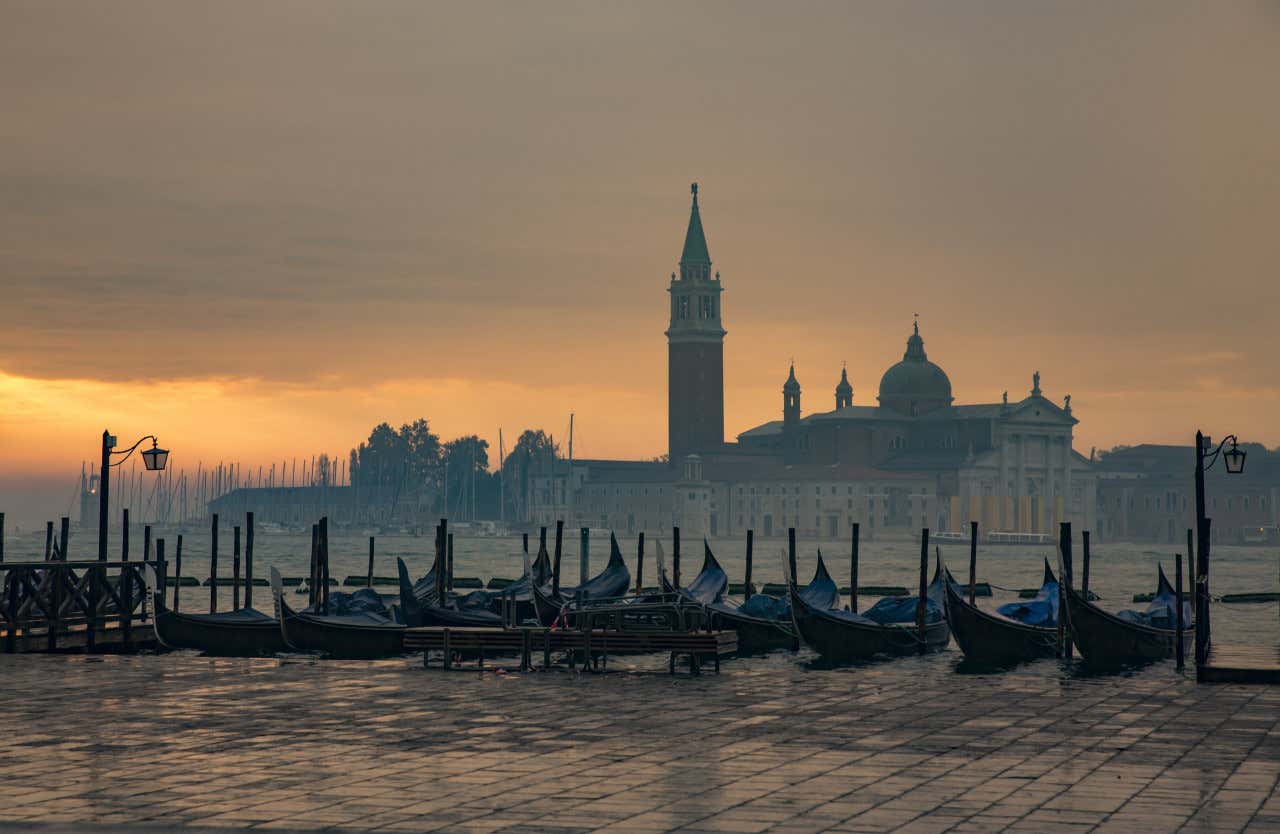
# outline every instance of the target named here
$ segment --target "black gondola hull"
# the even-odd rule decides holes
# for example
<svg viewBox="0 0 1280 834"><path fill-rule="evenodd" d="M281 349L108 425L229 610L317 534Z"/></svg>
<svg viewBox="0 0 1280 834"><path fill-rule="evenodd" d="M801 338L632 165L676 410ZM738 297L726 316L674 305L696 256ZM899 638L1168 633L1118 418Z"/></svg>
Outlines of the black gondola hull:
<svg viewBox="0 0 1280 834"><path fill-rule="evenodd" d="M271 620L260 623L228 623L171 611L166 608L157 608L154 625L157 638L162 645L171 648L200 650L206 654L220 656L257 656L270 655L287 650L278 621Z"/></svg>
<svg viewBox="0 0 1280 834"><path fill-rule="evenodd" d="M1064 588L1071 632L1074 643L1087 663L1103 668L1140 664L1172 657L1175 652L1175 630L1161 629L1125 621L1086 601L1074 588ZM1195 627L1189 623L1184 633L1184 649L1191 645Z"/></svg>
<svg viewBox="0 0 1280 834"><path fill-rule="evenodd" d="M918 628L914 625L883 625L857 622L843 618L831 612L824 612L809 606L791 582L789 589L794 622L801 639L826 660L837 662L855 662L881 657L902 656L943 649L949 641L949 629L945 618L926 625L922 641Z"/></svg>
<svg viewBox="0 0 1280 834"><path fill-rule="evenodd" d="M337 659L375 659L395 656L403 653L405 626L388 622L352 622L346 618L317 615L292 610L284 599L278 573L272 568L272 585L273 599L283 641L290 650L305 652L320 652Z"/></svg>
<svg viewBox="0 0 1280 834"><path fill-rule="evenodd" d="M946 617L957 644L968 660L981 665L1002 666L1057 655L1057 628L1030 626L990 614L970 605L948 581L946 585Z"/></svg>
<svg viewBox="0 0 1280 834"><path fill-rule="evenodd" d="M738 642L737 655L757 654L780 649L791 648L797 638L790 622L749 616L715 606L711 612L711 628L721 630L732 630L737 632Z"/></svg>

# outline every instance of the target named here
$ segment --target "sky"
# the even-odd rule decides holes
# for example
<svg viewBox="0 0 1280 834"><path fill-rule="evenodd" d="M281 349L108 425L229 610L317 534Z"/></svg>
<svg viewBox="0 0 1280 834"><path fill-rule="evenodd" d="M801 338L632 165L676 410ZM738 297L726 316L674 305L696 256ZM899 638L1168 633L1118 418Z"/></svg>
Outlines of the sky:
<svg viewBox="0 0 1280 834"><path fill-rule="evenodd" d="M666 451L666 286L679 254L695 179L712 257L724 285L727 437L779 415L788 362L794 358L805 411L828 410L844 362L859 404L873 404L880 374L901 356L915 313L930 357L948 372L958 404L1021 398L1039 369L1047 397L1072 396L1078 451L1146 441L1187 443L1196 428L1280 444L1280 366L1273 329L1280 306L1280 106L1280 3L740 2L661 3L181 2L52 3L9 0L0 23L0 504L32 502L39 482L61 501L107 426L124 441L157 433L179 467L218 460L257 463L350 450L377 423L427 418L444 438L477 432L493 444L536 426L563 438L575 413L575 456L648 458Z"/></svg>

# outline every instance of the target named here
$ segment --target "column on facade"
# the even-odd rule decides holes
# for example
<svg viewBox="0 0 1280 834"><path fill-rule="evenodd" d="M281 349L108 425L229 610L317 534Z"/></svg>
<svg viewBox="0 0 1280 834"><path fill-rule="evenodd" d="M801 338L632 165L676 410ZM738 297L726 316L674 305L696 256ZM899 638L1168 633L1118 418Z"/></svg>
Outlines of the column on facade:
<svg viewBox="0 0 1280 834"><path fill-rule="evenodd" d="M1072 435L1069 428L1064 440L1063 459L1064 470L1063 475L1064 509L1066 519L1070 521L1073 506L1072 475L1073 460L1072 443ZM1083 517L1083 506L1079 523L1087 525Z"/></svg>
<svg viewBox="0 0 1280 834"><path fill-rule="evenodd" d="M1040 514L1042 526L1040 532L1050 532L1056 529L1056 511L1055 468L1054 463L1055 459L1054 438L1051 434L1044 434L1041 439L1043 444L1044 472L1045 477L1043 493L1044 499L1044 505Z"/></svg>
<svg viewBox="0 0 1280 834"><path fill-rule="evenodd" d="M1001 439L999 454L999 484L995 492L999 499L999 505L997 517L998 523L1003 530L1011 529L1012 525L1010 516L1012 511L1010 507L1011 503L1009 483L1009 468L1008 453L1009 439L1006 433Z"/></svg>
<svg viewBox="0 0 1280 834"><path fill-rule="evenodd" d="M1016 456L1016 480L1013 492L1014 513L1016 522L1014 529L1019 532L1027 532L1029 525L1029 507L1026 507L1025 494L1026 474L1025 435L1016 434L1011 438L1015 441L1017 449Z"/></svg>

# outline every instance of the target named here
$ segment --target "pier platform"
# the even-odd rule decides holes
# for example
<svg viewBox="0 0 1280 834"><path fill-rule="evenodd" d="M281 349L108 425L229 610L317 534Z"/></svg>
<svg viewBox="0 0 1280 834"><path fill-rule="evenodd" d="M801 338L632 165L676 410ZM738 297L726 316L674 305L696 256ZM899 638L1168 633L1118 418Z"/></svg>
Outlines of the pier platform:
<svg viewBox="0 0 1280 834"><path fill-rule="evenodd" d="M1270 684L1280 683L1280 644L1223 644L1215 642L1211 644L1205 665L1199 670L1200 681L1216 683L1247 683Z"/></svg>

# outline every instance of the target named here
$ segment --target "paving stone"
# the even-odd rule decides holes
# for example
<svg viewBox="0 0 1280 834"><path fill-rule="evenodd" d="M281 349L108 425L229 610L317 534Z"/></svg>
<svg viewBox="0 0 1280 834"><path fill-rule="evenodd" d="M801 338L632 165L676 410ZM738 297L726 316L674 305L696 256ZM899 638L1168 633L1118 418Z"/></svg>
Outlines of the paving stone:
<svg viewBox="0 0 1280 834"><path fill-rule="evenodd" d="M1233 830L1274 831L1280 818L1280 687L1199 686L1171 673L1089 678L1047 674L957 675L940 656L840 670L813 670L787 656L727 663L721 676L668 677L661 658L615 660L608 675L424 672L419 662L335 663L291 659L221 660L178 654L129 657L0 656L6 711L0 718L0 831L39 834L205 831L558 832L839 832L1114 831L1126 833Z"/></svg>

